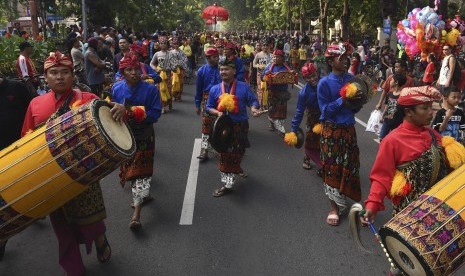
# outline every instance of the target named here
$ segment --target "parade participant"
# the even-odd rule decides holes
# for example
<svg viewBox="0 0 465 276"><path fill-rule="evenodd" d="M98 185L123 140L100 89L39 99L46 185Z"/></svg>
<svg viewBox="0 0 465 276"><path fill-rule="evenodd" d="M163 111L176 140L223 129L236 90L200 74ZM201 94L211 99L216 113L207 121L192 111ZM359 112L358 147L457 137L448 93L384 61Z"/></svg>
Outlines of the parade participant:
<svg viewBox="0 0 465 276"><path fill-rule="evenodd" d="M244 77L246 82L249 83L250 79L250 71L251 57L254 50L254 48L251 44L250 46L250 39L247 38L245 41L244 45L242 45L241 50L240 57L244 66L245 74L244 72Z"/></svg>
<svg viewBox="0 0 465 276"><path fill-rule="evenodd" d="M258 41L255 45L254 50L252 53L251 57L250 70L249 68L250 74L250 86L254 89L252 90L257 91L257 69L258 68L254 67L253 62L255 60L255 56L261 51L261 45Z"/></svg>
<svg viewBox="0 0 465 276"><path fill-rule="evenodd" d="M120 176L120 182L123 187L127 181L131 181L134 211L129 226L132 229L139 229L142 225L140 219L142 204L153 200L149 193L153 171L153 162L155 146L154 131L153 124L157 122L161 114L161 105L160 94L157 87L141 80L140 69L140 62L135 54L129 53L120 61L120 68L121 72L124 76L124 80L117 83L112 87L112 97L114 101L125 105L128 110L130 110L128 123L135 137L137 149L135 157L121 165Z"/></svg>
<svg viewBox="0 0 465 276"><path fill-rule="evenodd" d="M407 79L405 83L401 88L412 87L414 84L414 79L409 76L408 77L407 63L404 61L399 59L395 61L394 68L394 74L397 73L403 74L406 78ZM386 80L382 86L382 93L379 100L377 105L376 105L375 109L379 110L382 106L386 99L387 94L392 90L390 86L391 81L393 77L392 73Z"/></svg>
<svg viewBox="0 0 465 276"><path fill-rule="evenodd" d="M322 172L325 192L329 199L330 203L330 210L326 222L330 225L335 226L339 225L339 215L346 209L346 196L356 201L361 200L361 193L359 171L360 164L358 147L355 129L355 113L359 111L349 108L351 100L345 97L341 96L341 90L349 81L353 80L353 76L347 73L348 65L348 57L352 52L351 45L343 43L328 46L325 55L328 65L331 69L331 73L321 79L318 84L317 91L317 95L319 107L322 114L320 120L323 125L320 141L321 159L323 165Z"/></svg>
<svg viewBox="0 0 465 276"><path fill-rule="evenodd" d="M160 76L147 64L143 63L144 58L142 54L143 54L143 50L142 47L136 44L134 44L130 46L130 52L135 55L139 59L140 65L140 69L141 79L149 83L157 84L161 82L162 80ZM124 76L119 70L115 75L115 80L118 81L123 80Z"/></svg>
<svg viewBox="0 0 465 276"><path fill-rule="evenodd" d="M245 81L245 69L241 59L237 56L237 49L238 47L232 42L226 42L224 51L226 59L231 60L235 63L236 72L235 79L239 81Z"/></svg>
<svg viewBox="0 0 465 276"><path fill-rule="evenodd" d="M124 57L125 54L129 53L130 50L129 45L130 45L127 39L123 37L124 38L119 39L118 44L120 51L120 52L115 55L114 59L114 63L113 68L115 73L119 71L119 64L120 60Z"/></svg>
<svg viewBox="0 0 465 276"><path fill-rule="evenodd" d="M264 83L262 84L261 76L262 72L266 66L272 62L272 57L269 52L270 48L268 41L265 39L262 43L261 51L256 54L253 62L253 66L257 69L257 94L260 105L262 109L268 109L268 93L266 90L266 84Z"/></svg>
<svg viewBox="0 0 465 276"><path fill-rule="evenodd" d="M17 140L21 137L21 129L27 108L30 102L36 95L30 91L24 83L19 81L16 81L0 78L0 129L2 129L2 134L0 137L0 150L5 148ZM7 240L0 240L0 261L2 260L5 252L5 248Z"/></svg>
<svg viewBox="0 0 465 276"><path fill-rule="evenodd" d="M105 62L100 59L97 53L100 42L95 38L90 38L88 41L88 48L84 55L85 63L85 67L87 75L87 80L90 87L93 93L100 96L103 91L103 84L105 80L105 76L102 70L106 68Z"/></svg>
<svg viewBox="0 0 465 276"><path fill-rule="evenodd" d="M111 256L111 249L105 235L106 229L104 221L106 214L102 193L99 183L90 184L88 189L67 203L61 208L50 214L51 223L58 241L59 251L59 263L68 275L83 275L85 270L79 247L79 243L85 243L87 254L90 254L94 241L96 247L98 260L103 263L108 262ZM26 113L22 130L22 135L26 135L29 131L33 130L52 117L60 115L70 109L71 105L82 104L99 97L89 92L82 92L78 90L72 90L74 77L72 60L58 51L51 54L44 64L44 70L45 78L51 90L47 94L34 98L31 102ZM113 106L110 111L114 120L121 122L124 116L125 110L124 106L116 103L109 103Z"/></svg>
<svg viewBox="0 0 465 276"><path fill-rule="evenodd" d="M174 37L171 42L172 48L168 53L167 58L166 56L165 61L168 65L171 71L171 77L172 83L171 91L174 101L181 101L182 91L183 93L184 77L185 71L187 70L188 62L187 58L183 51L179 50L179 42L177 37Z"/></svg>
<svg viewBox="0 0 465 276"><path fill-rule="evenodd" d="M295 42L290 53L290 57L291 65L295 71L299 71L299 67L300 63L299 54L298 44L296 43Z"/></svg>
<svg viewBox="0 0 465 276"><path fill-rule="evenodd" d="M278 130L283 137L285 133L284 121L287 117L287 103L290 98L290 93L286 90L288 90L288 84L280 84L278 85L267 85L268 95L268 99L269 111L268 116L269 124L269 128L271 131ZM265 67L260 76L262 81L267 77L272 74L280 72L292 71L284 62L284 52L281 50L275 50L273 53L273 62Z"/></svg>
<svg viewBox="0 0 465 276"><path fill-rule="evenodd" d="M306 82L306 83L299 93L296 110L291 126L291 131L295 133L298 129L303 118L305 112L307 112L307 120L306 137L304 146L305 150L304 160L302 165L304 169L311 169L312 167L310 160L314 162L320 170L322 166L320 158L320 134L313 130L316 125L320 123L319 120L321 113L318 105L317 96L317 85L319 79L317 69L313 63L306 63L302 68L302 75Z"/></svg>
<svg viewBox="0 0 465 276"><path fill-rule="evenodd" d="M251 108L252 116L259 116L259 104L257 99L246 83L236 80L234 77L236 73L234 60L225 60L220 66L220 74L222 82L212 87L210 91L206 106L206 110L212 115L219 117L226 113L232 120L234 125L233 128L234 136L233 141L226 152L220 153L219 164L219 169L221 173L221 177L222 187L214 191L213 196L220 197L231 191L235 182L236 173L237 174L246 176L241 167L241 161L245 153L245 149L250 146L247 135L249 128L247 110L247 106Z"/></svg>
<svg viewBox="0 0 465 276"><path fill-rule="evenodd" d="M196 114L198 115L202 114L202 137L201 150L200 154L197 158L201 160L207 160L208 158L209 137L215 118L214 116L206 112L206 101L207 101L210 89L215 85L221 82L221 78L219 73L218 62L219 58L218 51L214 48L208 48L205 54L208 62L197 70L196 93L195 98Z"/></svg>
<svg viewBox="0 0 465 276"><path fill-rule="evenodd" d="M215 42L214 47L218 50L219 58L219 63L223 63L226 58L225 54L224 53L224 44L225 44L223 39L221 38ZM205 51L206 53L206 50Z"/></svg>
<svg viewBox="0 0 465 276"><path fill-rule="evenodd" d="M436 88L429 86L404 88L398 100L399 111L403 117L403 123L389 134L381 143L376 159L370 174L371 186L368 197L365 202L365 215L361 218L362 224L374 223L377 213L385 209L384 197L391 199L393 204L393 215L397 214L411 202L416 200L439 181L447 175L450 169L455 169L461 166L464 155L463 148L457 147L453 150L450 148L457 145L452 137L443 137L437 132L428 126L433 116L432 103L440 98L440 93ZM453 158L451 152L454 156L459 158Z"/></svg>
<svg viewBox="0 0 465 276"><path fill-rule="evenodd" d="M150 63L151 68L155 70L158 73L162 80L158 86L162 102L162 114L166 112L165 108L168 107L170 112L172 109L172 103L171 86L172 88L171 79L171 73L169 65L167 58L168 54L168 49L169 45L166 36L159 36L160 50L155 53Z"/></svg>

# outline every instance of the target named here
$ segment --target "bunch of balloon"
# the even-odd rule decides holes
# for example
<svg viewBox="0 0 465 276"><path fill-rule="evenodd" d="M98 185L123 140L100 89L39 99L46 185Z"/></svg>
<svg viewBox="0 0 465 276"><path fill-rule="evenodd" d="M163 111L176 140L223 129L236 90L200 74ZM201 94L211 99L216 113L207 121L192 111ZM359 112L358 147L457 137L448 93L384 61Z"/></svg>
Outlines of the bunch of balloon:
<svg viewBox="0 0 465 276"><path fill-rule="evenodd" d="M460 15L456 15L454 19L448 19L446 22L445 32L443 32L444 36L443 40L445 41L443 42L449 45L454 49L455 53L458 53L465 44L465 23L460 17Z"/></svg>
<svg viewBox="0 0 465 276"><path fill-rule="evenodd" d="M435 53L435 55L440 56L441 52L441 42L443 31L445 30L446 24L440 17L433 8L428 6L422 9L418 8L413 9L408 15L408 18L398 22L397 36L399 44L404 48L406 53L410 59L414 59L416 55L421 55L421 60L426 60L427 55L430 53Z"/></svg>

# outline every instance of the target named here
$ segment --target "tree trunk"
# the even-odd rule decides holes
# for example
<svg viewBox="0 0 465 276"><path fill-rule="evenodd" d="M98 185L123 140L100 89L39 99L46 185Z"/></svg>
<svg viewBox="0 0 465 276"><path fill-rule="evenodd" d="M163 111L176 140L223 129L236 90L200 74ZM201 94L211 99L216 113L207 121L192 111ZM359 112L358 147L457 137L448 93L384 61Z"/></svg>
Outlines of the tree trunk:
<svg viewBox="0 0 465 276"><path fill-rule="evenodd" d="M348 39L349 37L350 17L350 9L349 5L348 0L344 0L344 3L343 12L340 18L341 20L341 36L344 41Z"/></svg>
<svg viewBox="0 0 465 276"><path fill-rule="evenodd" d="M31 19L33 38L36 39L39 35L38 22L38 18L36 2L35 0L31 0L30 3L30 9Z"/></svg>
<svg viewBox="0 0 465 276"><path fill-rule="evenodd" d="M327 46L327 13L330 0L319 0L320 4L320 9L321 29L321 36L323 45Z"/></svg>
<svg viewBox="0 0 465 276"><path fill-rule="evenodd" d="M444 20L446 20L448 17L448 0L442 0L439 6L438 11L438 15L443 15L442 18Z"/></svg>

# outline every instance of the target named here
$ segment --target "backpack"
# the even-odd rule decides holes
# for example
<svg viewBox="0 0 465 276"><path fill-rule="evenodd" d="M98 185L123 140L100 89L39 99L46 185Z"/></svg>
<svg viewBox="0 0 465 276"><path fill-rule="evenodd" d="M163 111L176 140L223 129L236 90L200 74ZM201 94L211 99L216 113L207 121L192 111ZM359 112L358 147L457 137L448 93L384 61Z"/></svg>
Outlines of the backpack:
<svg viewBox="0 0 465 276"><path fill-rule="evenodd" d="M455 84L459 83L461 79L461 73L462 69L458 61L455 57L453 58L457 61L456 62L454 70L452 77L452 82ZM448 61L447 65L449 68L449 59ZM451 57L448 58L450 59Z"/></svg>

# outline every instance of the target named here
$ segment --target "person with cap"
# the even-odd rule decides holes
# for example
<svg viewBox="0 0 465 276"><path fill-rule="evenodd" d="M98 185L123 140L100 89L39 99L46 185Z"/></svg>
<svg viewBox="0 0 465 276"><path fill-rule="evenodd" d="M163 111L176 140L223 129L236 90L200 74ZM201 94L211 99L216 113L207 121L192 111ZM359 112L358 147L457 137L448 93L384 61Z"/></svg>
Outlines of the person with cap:
<svg viewBox="0 0 465 276"><path fill-rule="evenodd" d="M224 53L224 39L220 38L218 39L217 39L214 45L215 48L217 49L219 57L219 63L222 63L226 58L225 54Z"/></svg>
<svg viewBox="0 0 465 276"><path fill-rule="evenodd" d="M105 62L100 59L98 55L99 44L102 45L97 38L88 38L88 48L84 55L86 74L87 72L87 80L90 87L93 93L100 96L103 91L103 84L105 80L105 76L102 70L106 68Z"/></svg>
<svg viewBox="0 0 465 276"><path fill-rule="evenodd" d="M207 60L207 64L201 66L197 72L196 89L195 99L196 113L198 115L202 114L202 137L201 150L200 154L197 158L203 161L208 159L208 155L209 139L215 118L216 117L206 112L206 102L208 98L210 90L213 86L221 82L221 79L218 66L219 57L218 50L214 48L208 48L205 53Z"/></svg>
<svg viewBox="0 0 465 276"><path fill-rule="evenodd" d="M147 64L143 63L144 58L142 54L143 54L143 50L142 47L136 44L132 44L130 47L130 53L134 54L139 60L140 64L140 69L141 79L149 83L156 84L160 83L162 80L160 76ZM120 72L122 71L118 71L115 75L115 81L119 81L123 79L125 75Z"/></svg>
<svg viewBox="0 0 465 276"><path fill-rule="evenodd" d="M261 75L266 66L272 62L272 57L270 53L270 45L266 39L264 39L261 44L261 51L256 54L253 61L253 67L257 69L257 94L260 105L262 109L268 109L268 95L266 89L266 85L264 82L262 85Z"/></svg>
<svg viewBox="0 0 465 276"><path fill-rule="evenodd" d="M158 73L162 80L158 85L162 102L162 114L164 114L166 110L165 108L168 107L170 112L172 109L172 96L171 89L172 85L171 80L171 72L170 65L168 61L168 50L169 44L168 40L166 36L159 36L160 50L155 53L150 63L151 68L153 69Z"/></svg>
<svg viewBox="0 0 465 276"><path fill-rule="evenodd" d="M355 115L360 109L355 110L350 107L353 100L361 97L359 95L355 95L354 99L350 99L341 93L341 89L354 79L354 76L348 73L348 57L352 52L352 47L349 43L329 45L325 53L326 60L331 72L320 80L317 87L317 95L318 103L321 113L320 120L322 123L322 129L320 141L320 155L323 166L322 171L325 192L329 199L330 203L330 210L326 222L330 225L335 226L339 225L339 216L347 208L346 196L355 201L360 201L361 195L359 169L360 165L359 154L355 129Z"/></svg>
<svg viewBox="0 0 465 276"><path fill-rule="evenodd" d="M224 50L225 58L234 62L235 64L235 69L236 73L235 78L236 80L245 82L245 72L244 65L241 59L237 56L237 52L238 48L236 44L230 41L228 41L225 45Z"/></svg>
<svg viewBox="0 0 465 276"><path fill-rule="evenodd" d="M284 137L285 131L284 125L284 121L287 117L287 103L289 100L291 95L288 91L288 84L267 85L266 86L266 90L268 90L268 100L269 114L268 112L269 127L270 131L278 130L280 134ZM260 77L263 83L264 79L274 74L280 72L289 72L292 70L284 62L284 51L277 49L273 53L273 62L267 65L262 72Z"/></svg>
<svg viewBox="0 0 465 276"><path fill-rule="evenodd" d="M187 69L188 63L187 57L184 52L179 49L180 43L178 37L173 37L171 42L172 48L168 53L165 59L171 72L171 93L175 101L181 101L182 92L183 92L184 79L184 75Z"/></svg>
<svg viewBox="0 0 465 276"><path fill-rule="evenodd" d="M33 45L27 41L23 41L19 46L20 54L16 62L16 66L18 78L24 80L29 89L35 92L35 87L34 89L35 82L34 77L37 71L33 62L30 58L34 51Z"/></svg>
<svg viewBox="0 0 465 276"><path fill-rule="evenodd" d="M115 83L112 89L112 100L125 105L128 110L130 110L128 123L135 137L137 149L135 156L121 165L120 175L120 182L123 187L127 181L131 182L134 211L129 226L132 229L137 229L142 226L140 218L142 205L154 199L150 195L150 188L152 179L155 144L155 136L153 124L157 122L161 114L162 109L159 90L155 86L143 81L140 74L140 62L137 56L132 53L128 53L120 62L120 69L121 73L124 77L122 81Z"/></svg>
<svg viewBox="0 0 465 276"><path fill-rule="evenodd" d="M85 270L78 244L85 243L87 253L90 254L94 242L96 247L98 260L103 263L108 262L111 256L111 249L105 235L106 229L104 221L106 214L104 202L99 182L90 184L88 189L67 203L62 207L50 214L50 220L58 241L59 253L59 263L68 275L83 275ZM25 116L22 131L23 136L45 123L51 117L59 116L70 110L71 105L84 104L99 97L91 93L72 89L74 79L72 59L57 51L52 53L44 62L44 72L45 78L51 90L46 94L34 98L30 103ZM126 108L122 105L111 101L112 107L110 111L113 119L118 122L123 122Z"/></svg>
<svg viewBox="0 0 465 276"><path fill-rule="evenodd" d="M258 101L247 83L235 79L236 71L234 61L226 59L220 66L220 71L221 83L211 87L206 106L206 112L219 118L225 115L229 116L232 121L233 135L232 143L230 144L225 152L221 152L219 158L219 169L221 173L221 178L222 186L214 191L213 196L220 197L231 191L235 182L236 175L247 176L241 167L241 161L245 153L245 149L250 146L247 135L249 129L247 107L250 107L253 116L259 116L260 114Z"/></svg>
<svg viewBox="0 0 465 276"><path fill-rule="evenodd" d="M436 130L432 129L429 125L433 117L433 102L441 98L440 91L431 86L418 87L404 88L399 97L397 110L403 118L403 123L384 138L380 145L377 155L370 174L371 186L369 194L365 202L365 213L361 220L364 226L374 222L378 212L385 210L384 198L389 198L393 204L393 215L397 214L411 202L416 200L425 192L447 175L450 171L456 169L462 165L461 161L448 154L453 151L454 155L460 154L463 160L465 153L461 145L462 150L450 151L449 147L457 143L452 137L441 136ZM391 268L390 275L395 275L396 271Z"/></svg>
<svg viewBox="0 0 465 276"><path fill-rule="evenodd" d="M296 133L302 121L305 111L307 114L306 135L304 147L305 151L304 160L302 166L303 168L308 170L312 168L310 160L314 162L320 171L322 165L320 155L320 144L319 146L320 136L318 131L314 130L315 126L319 124L321 125L319 119L321 115L317 99L317 86L319 78L317 69L313 63L306 63L302 68L302 75L306 82L302 89L299 93L296 110L291 126L291 132Z"/></svg>

